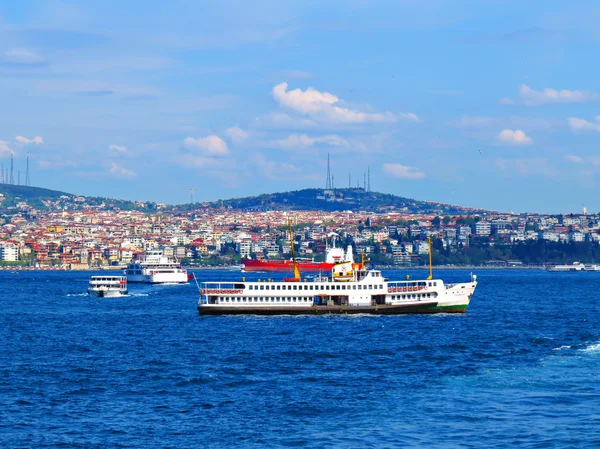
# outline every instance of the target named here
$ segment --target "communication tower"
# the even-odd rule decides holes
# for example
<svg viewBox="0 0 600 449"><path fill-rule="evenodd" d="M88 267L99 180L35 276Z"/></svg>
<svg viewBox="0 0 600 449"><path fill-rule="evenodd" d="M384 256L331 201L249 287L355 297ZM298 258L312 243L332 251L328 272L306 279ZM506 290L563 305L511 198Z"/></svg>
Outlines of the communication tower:
<svg viewBox="0 0 600 449"><path fill-rule="evenodd" d="M31 186L30 181L29 162L29 157L27 153L26 162L26 168L25 181L25 185L27 186Z"/></svg>

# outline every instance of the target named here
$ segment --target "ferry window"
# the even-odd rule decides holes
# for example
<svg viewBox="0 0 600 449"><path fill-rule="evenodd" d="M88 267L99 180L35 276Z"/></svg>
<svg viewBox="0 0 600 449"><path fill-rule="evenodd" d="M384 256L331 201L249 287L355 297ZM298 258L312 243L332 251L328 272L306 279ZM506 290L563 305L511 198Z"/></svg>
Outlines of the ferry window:
<svg viewBox="0 0 600 449"><path fill-rule="evenodd" d="M280 287L282 286L278 285L276 287L277 290L280 290Z"/></svg>
<svg viewBox="0 0 600 449"><path fill-rule="evenodd" d="M261 285L260 288L260 290L264 290L264 285Z"/></svg>
<svg viewBox="0 0 600 449"><path fill-rule="evenodd" d="M237 298L237 302L241 302L241 298Z"/></svg>
<svg viewBox="0 0 600 449"><path fill-rule="evenodd" d="M313 290L314 288L313 284L312 286L311 284L309 287L309 290Z"/></svg>
<svg viewBox="0 0 600 449"><path fill-rule="evenodd" d="M258 298L254 298L254 302L258 302Z"/></svg>
<svg viewBox="0 0 600 449"><path fill-rule="evenodd" d="M362 289L362 285L358 285L358 289L361 290Z"/></svg>
<svg viewBox="0 0 600 449"><path fill-rule="evenodd" d="M277 301L278 302L280 302L280 298L278 296Z"/></svg>
<svg viewBox="0 0 600 449"><path fill-rule="evenodd" d="M437 286L437 282L435 280L433 283L434 286Z"/></svg>
<svg viewBox="0 0 600 449"><path fill-rule="evenodd" d="M297 286L295 284L293 287L293 290L297 290Z"/></svg>
<svg viewBox="0 0 600 449"><path fill-rule="evenodd" d="M326 290L330 290L330 286L328 285L324 287L326 287Z"/></svg>

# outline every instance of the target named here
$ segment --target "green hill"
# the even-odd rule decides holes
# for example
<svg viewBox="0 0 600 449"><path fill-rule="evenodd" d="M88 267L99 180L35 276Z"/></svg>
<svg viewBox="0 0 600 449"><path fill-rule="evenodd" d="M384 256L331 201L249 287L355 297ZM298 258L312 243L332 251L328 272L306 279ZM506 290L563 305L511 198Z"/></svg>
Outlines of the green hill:
<svg viewBox="0 0 600 449"><path fill-rule="evenodd" d="M219 208L249 211L282 210L361 211L378 212L398 212L416 214L459 215L477 214L488 211L432 202L421 201L389 194L374 192L368 192L360 188L354 189L337 189L333 190L311 189L261 195L252 197L230 199L204 203L196 203L193 207ZM0 184L0 210L9 210L16 207L22 202L34 208L45 210L94 208L151 211L156 210L156 204L151 202L136 202L98 197L85 197L43 188L18 185ZM172 206L172 210L183 212L189 210L189 205Z"/></svg>
<svg viewBox="0 0 600 449"><path fill-rule="evenodd" d="M49 189L19 185L4 184L0 184L0 209L6 210L17 206L21 203L25 203L35 209L61 209L65 207L69 209L76 209L94 207L99 207L107 209L113 208L117 208L125 210L150 210L155 209L154 203L144 203L98 197L86 197Z"/></svg>
<svg viewBox="0 0 600 449"><path fill-rule="evenodd" d="M215 201L195 205L203 207L248 210L307 210L340 211L346 210L379 212L394 211L408 213L435 213L439 215L462 215L479 213L487 211L480 209L475 209L432 202L420 201L394 195L375 192L368 192L360 188L354 189L337 189L333 190L311 189L279 193L267 194L251 197Z"/></svg>

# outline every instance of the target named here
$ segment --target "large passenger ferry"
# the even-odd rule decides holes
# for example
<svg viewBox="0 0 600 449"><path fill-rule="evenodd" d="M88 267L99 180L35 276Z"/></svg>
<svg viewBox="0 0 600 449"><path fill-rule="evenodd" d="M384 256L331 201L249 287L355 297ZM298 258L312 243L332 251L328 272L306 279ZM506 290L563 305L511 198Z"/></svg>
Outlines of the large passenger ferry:
<svg viewBox="0 0 600 449"><path fill-rule="evenodd" d="M179 262L164 255L162 250L152 250L147 252L145 257L140 260L137 260L127 266L125 272L128 282L133 283L146 283L153 284L176 283L187 283L189 278L186 269L182 268Z"/></svg>
<svg viewBox="0 0 600 449"><path fill-rule="evenodd" d="M281 281L247 282L244 277L241 282L203 282L199 285L200 295L198 310L200 315L243 314L273 315L284 314L394 314L421 313L462 313L466 311L477 285L476 276L472 274L470 281L456 284L446 284L440 279L433 279L430 266L430 276L424 280L405 280L391 281L385 278L379 270L367 269L363 259L362 263L343 262L334 266L329 277L320 276L309 282L302 278L296 266L293 277Z"/></svg>

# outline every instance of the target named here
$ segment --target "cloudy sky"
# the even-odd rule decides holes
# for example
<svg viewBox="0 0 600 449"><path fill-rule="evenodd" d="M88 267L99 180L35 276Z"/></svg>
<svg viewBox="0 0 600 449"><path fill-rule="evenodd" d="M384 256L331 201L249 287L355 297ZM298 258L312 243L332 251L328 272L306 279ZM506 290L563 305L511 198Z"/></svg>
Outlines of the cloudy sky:
<svg viewBox="0 0 600 449"><path fill-rule="evenodd" d="M328 152L336 187L363 184L365 170L370 169L372 190L427 200L513 212L579 212L584 204L590 212L600 212L600 73L597 55L600 44L600 5L597 1L443 0L237 1L131 0L127 1L5 0L0 3L0 161L6 171L12 151L23 183L26 157L29 153L32 185L80 194L179 203L189 202L189 188L197 188L195 200L209 200L325 186Z"/></svg>

